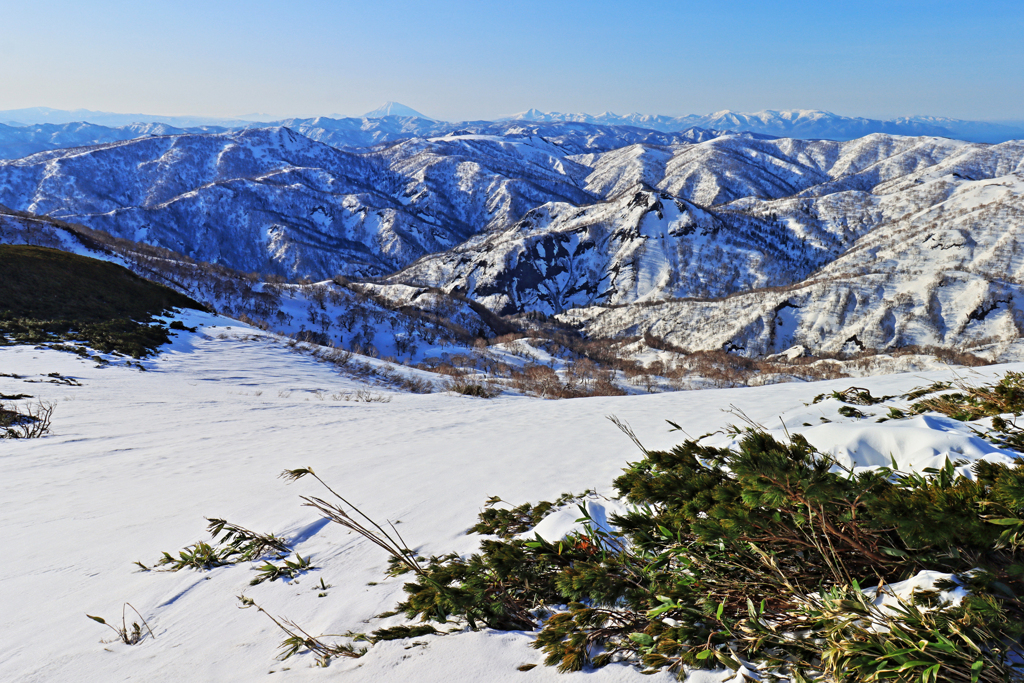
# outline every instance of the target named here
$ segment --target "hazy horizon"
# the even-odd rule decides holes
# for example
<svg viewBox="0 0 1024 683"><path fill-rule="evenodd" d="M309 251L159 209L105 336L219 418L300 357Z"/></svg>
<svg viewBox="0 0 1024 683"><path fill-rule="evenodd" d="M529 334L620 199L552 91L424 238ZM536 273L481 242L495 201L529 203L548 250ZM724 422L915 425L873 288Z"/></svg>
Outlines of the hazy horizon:
<svg viewBox="0 0 1024 683"><path fill-rule="evenodd" d="M179 118L258 122L265 122L322 117L331 118L359 118L368 112L354 113L337 112L323 113L316 113L304 116L289 114L278 115L257 112L228 116L210 116L195 114L190 112L174 113L157 113L140 111L122 112L92 110L84 108L65 109L43 106L35 106L0 111L0 116L33 111L49 111L57 114L62 113L74 114L79 112L103 115L129 116L139 116L155 122L161 118L171 119ZM713 111L703 112L694 111L683 113L648 112L642 111L565 111L544 113L599 115L610 113L624 116L633 114L678 117L693 115L707 116L727 110L717 109ZM491 119L472 119L466 118L442 119L438 117L430 117L442 121L455 123L463 121L484 120L493 120L510 117L530 110L530 106ZM1024 126L1024 117L1017 119L992 119L976 118L967 120L995 124ZM831 111L831 113L847 117L880 120L889 120L865 116L856 113ZM903 114L890 119L935 116L926 112L911 114ZM807 108L791 107L771 111L780 111L811 110ZM737 113L756 113L769 110L768 108L741 112L734 110L728 110ZM47 121L16 121L29 125ZM427 116L431 116L426 112L419 112Z"/></svg>
<svg viewBox="0 0 1024 683"><path fill-rule="evenodd" d="M983 0L976 3L866 0L853 6L799 1L778 5L745 0L717 3L657 0L638 8L607 0L568 0L555 4L526 0L512 5L452 0L430 4L404 0L381 0L375 4L316 0L283 6L266 0L137 4L116 0L85 3L53 0L13 5L4 12L8 30L0 54L7 64L0 93L0 111L36 107L215 118L239 117L262 111L274 118L361 114L393 99L440 120L492 120L534 107L543 111L683 115L726 110L748 112L802 108L882 120L905 116L935 116L969 120L1020 121L1024 118L1024 7L1019 1Z"/></svg>

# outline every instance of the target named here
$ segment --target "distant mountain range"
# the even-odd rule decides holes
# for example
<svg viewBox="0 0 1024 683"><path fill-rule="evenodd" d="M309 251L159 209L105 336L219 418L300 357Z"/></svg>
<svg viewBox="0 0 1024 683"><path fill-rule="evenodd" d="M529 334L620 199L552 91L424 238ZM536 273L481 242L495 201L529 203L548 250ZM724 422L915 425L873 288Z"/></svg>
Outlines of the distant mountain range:
<svg viewBox="0 0 1024 683"><path fill-rule="evenodd" d="M982 145L939 135L909 136L875 132L847 141L777 137L761 132L691 127L679 132L656 120L577 121L534 112L510 120L450 123L412 116L294 119L271 125L179 128L160 123L110 127L79 123L0 128L0 205L81 224L246 272L319 280L339 275L371 281L381 295L396 300L426 286L465 296L499 315L550 315L594 337L614 336L685 350L724 350L747 356L771 355L800 346L819 352L894 349L917 344L949 348L1010 343L1024 335L1024 140ZM717 115L714 121L747 128L839 126L843 118L812 112ZM941 127L949 121L937 119L904 124Z"/></svg>
<svg viewBox="0 0 1024 683"><path fill-rule="evenodd" d="M227 128L215 126L203 126L180 128L164 123L140 123L115 127L110 127L88 123L75 122L62 124L48 123L17 126L0 125L0 159L16 159L47 150L92 146L135 139L155 135L177 135L189 133L210 133L225 132Z"/></svg>
<svg viewBox="0 0 1024 683"><path fill-rule="evenodd" d="M874 133L916 136L923 135L948 137L975 142L997 143L1012 139L1024 139L1024 125L1010 125L999 123L924 116L879 120L857 117L848 117L817 110L766 110L754 113L722 111L704 116L694 115L675 117L634 114L622 116L610 113L596 115L547 112L532 109L502 120L545 121L569 121L607 125L628 125L663 131L675 131L693 127L752 132L779 137L815 139L850 140Z"/></svg>
<svg viewBox="0 0 1024 683"><path fill-rule="evenodd" d="M374 147L347 148L349 128L331 128L338 121L318 119L281 126L218 132L155 131L135 139L50 150L0 163L0 205L78 221L122 237L162 245L202 260L227 264L238 269L291 276L384 276L424 255L450 249L480 230L504 229L533 207L554 200L586 205L598 197L581 186L588 169L568 159L573 154L603 152L630 144L681 145L712 138L718 134L707 130L674 133L569 123L488 123L451 135L406 139ZM124 128L113 132L136 136L141 130ZM63 131L96 134L94 129Z"/></svg>
<svg viewBox="0 0 1024 683"><path fill-rule="evenodd" d="M126 114L79 109L75 110L61 110L44 107L28 108L0 111L0 123L12 126L22 126L42 124L52 124L85 123L110 127L118 127L144 123L161 123L175 127L184 128L202 126L241 126L250 123L268 121L259 115L253 115L249 118L226 118L191 116L173 116L138 114Z"/></svg>
<svg viewBox="0 0 1024 683"><path fill-rule="evenodd" d="M695 127L800 139L850 140L874 133L896 135L949 137L973 142L998 143L1013 139L1024 139L1024 122L989 122L925 116L904 117L887 120L843 116L820 110L768 110L752 113L722 111L707 115L668 116L640 114L619 115L611 113L597 114L547 112L531 109L497 121L519 121L541 123L578 123L611 126L627 126L662 132L679 132ZM393 129L385 135L376 138L396 139L396 127L408 137L448 133L479 122L446 122L432 119L403 104L389 102L359 117L332 116L309 119L277 119L261 114L230 118L120 114L82 110L73 111L38 108L0 111L0 124L21 127L42 124L88 123L110 127L123 127L143 123L160 123L182 129L214 126L233 129L269 124L286 125L295 121L329 120L346 122L349 129ZM355 137L351 143L359 145L372 144L366 137Z"/></svg>
<svg viewBox="0 0 1024 683"><path fill-rule="evenodd" d="M271 125L256 123L232 127L214 126L176 127L160 123L144 123L113 127L78 122L66 124L36 124L28 126L7 126L0 123L0 159L16 159L40 152L58 149L99 145L157 135L210 134L287 127L311 139L339 149L358 149L405 140L470 134L493 135L536 135L557 139L560 145L577 152L612 149L627 143L648 142L654 144L672 144L697 141L719 133L696 128L679 132L664 132L625 126L610 126L565 122L487 121L450 123L415 117L388 116L383 118L341 118L288 119Z"/></svg>

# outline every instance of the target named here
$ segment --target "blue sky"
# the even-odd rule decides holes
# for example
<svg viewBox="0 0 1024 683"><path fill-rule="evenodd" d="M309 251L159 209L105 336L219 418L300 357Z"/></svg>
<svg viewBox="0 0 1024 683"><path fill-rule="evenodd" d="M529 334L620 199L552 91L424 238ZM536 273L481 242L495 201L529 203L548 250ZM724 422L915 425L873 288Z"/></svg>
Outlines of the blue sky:
<svg viewBox="0 0 1024 683"><path fill-rule="evenodd" d="M1024 119L1024 2L918 0L783 2L734 0L629 3L600 0L455 0L291 1L150 2L37 0L6 4L0 54L0 110L36 106L140 113L230 116L261 112L280 116L357 115L393 99L432 116L452 120L498 117L531 108L562 111L681 114L731 110L806 108L879 118L923 114L987 120Z"/></svg>

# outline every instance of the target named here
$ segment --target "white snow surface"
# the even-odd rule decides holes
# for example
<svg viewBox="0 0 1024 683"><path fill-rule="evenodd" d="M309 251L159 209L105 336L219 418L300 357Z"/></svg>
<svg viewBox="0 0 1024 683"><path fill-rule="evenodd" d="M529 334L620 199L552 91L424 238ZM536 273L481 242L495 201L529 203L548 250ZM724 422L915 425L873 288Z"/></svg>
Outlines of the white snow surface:
<svg viewBox="0 0 1024 683"><path fill-rule="evenodd" d="M831 423L809 428L801 432L819 451L832 454L842 466L858 471L880 467L891 466L894 459L899 469L909 468L919 472L929 468L942 468L947 459L952 462L985 460L996 463L1011 464L1014 460L1014 453L1003 450L980 438L964 423L938 414L925 414L902 420L888 422L881 425L870 423L841 424ZM956 468L961 475L973 477L968 465Z"/></svg>
<svg viewBox="0 0 1024 683"><path fill-rule="evenodd" d="M947 581L954 580L954 575L931 570L924 570L907 580L883 586L880 595L877 588L870 588L863 590L868 597L874 597L873 603L884 611L893 614L897 614L897 609L903 605L912 603L915 593L933 591L937 592L939 600L952 606L958 605L969 594L963 587L958 587L948 590L940 590L936 587L936 583L941 580Z"/></svg>
<svg viewBox="0 0 1024 683"><path fill-rule="evenodd" d="M283 635L262 613L236 608L243 592L277 616L292 619L313 634L364 632L403 621L373 618L401 600L403 579L385 579L386 558L377 546L324 521L298 498L324 493L308 478L289 484L277 477L284 468L309 467L376 520L392 520L408 542L422 554L474 552L481 538L466 534L487 497L497 494L514 505L592 488L607 497L614 477L640 453L604 417L613 414L630 423L648 448L669 448L684 438L667 430L668 418L696 436L739 421L723 411L734 405L777 433L804 431L819 448L840 447L858 455L895 449L901 468L919 453L948 450L966 458L993 457L966 432L931 417L874 424L863 438L841 423L803 430L799 426L835 412L829 401L809 404L814 394L846 388L848 381L554 401L509 396L486 400L443 394L415 395L368 387L260 332L228 319L192 312L178 316L199 333L181 332L160 356L143 362L148 372L117 363L101 368L70 353L24 346L0 348L0 390L57 402L53 434L38 440L0 441L0 538L9 554L0 571L0 681L254 681L274 671L274 680L409 681L590 681L670 681L667 673L648 677L619 664L594 672L562 675L544 665L522 673L517 666L542 661L529 633L481 631L379 643L362 659L336 659L322 670L305 654L280 662L274 658ZM246 563L205 572L141 572L132 561L148 563L207 537L205 517L220 517L254 530L283 536L318 568L294 580L248 585L255 573ZM110 641L113 633L85 617L91 613L115 622L125 601L139 609L156 635L133 647ZM895 394L953 375L945 371L858 380L876 395ZM392 398L387 404L342 400L360 389ZM978 382L1024 365L990 366L975 377ZM692 674L691 683L721 681L730 672ZM52 372L77 379L82 387L51 383Z"/></svg>
<svg viewBox="0 0 1024 683"><path fill-rule="evenodd" d="M549 542L556 542L573 533L584 531L586 526L580 521L583 517L579 507L570 506L550 513L533 529L520 535L521 539L530 540L538 536ZM594 530L606 533L614 532L614 528L610 521L611 515L627 513L629 507L622 502L610 499L597 499L589 498L582 503L590 520L590 525Z"/></svg>

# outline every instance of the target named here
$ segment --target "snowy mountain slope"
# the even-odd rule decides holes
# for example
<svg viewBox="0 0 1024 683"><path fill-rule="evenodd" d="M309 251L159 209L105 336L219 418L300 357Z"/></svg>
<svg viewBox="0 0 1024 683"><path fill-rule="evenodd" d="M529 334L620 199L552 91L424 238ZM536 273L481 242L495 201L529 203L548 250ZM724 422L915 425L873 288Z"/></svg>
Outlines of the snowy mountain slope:
<svg viewBox="0 0 1024 683"><path fill-rule="evenodd" d="M403 200L430 215L457 220L475 232L505 228L536 205L550 201L564 201L575 205L588 204L596 198L582 188L580 179L586 174L586 169L568 159L565 150L541 137L521 136L449 135L425 140L416 139L394 144L371 154L406 181Z"/></svg>
<svg viewBox="0 0 1024 683"><path fill-rule="evenodd" d="M567 312L562 318L575 321L594 334L648 333L684 349L725 349L753 356L777 353L796 345L823 352L893 349L913 344L958 347L1010 343L1024 335L1024 262L1020 245L1024 237L1024 175L1019 174L978 181L933 180L938 201L922 209L908 210L906 193L859 199L874 206L860 214L877 217L879 226L862 234L845 253L804 280L788 287L738 294L718 300L695 300ZM774 202L773 211L785 202Z"/></svg>
<svg viewBox="0 0 1024 683"><path fill-rule="evenodd" d="M167 250L113 237L85 227L37 216L0 211L0 244L24 244L49 247L117 263L142 276L181 291L228 316L292 337L329 346L308 352L322 356L354 376L371 379L385 386L422 392L454 386L483 386L487 391L560 398L728 386L760 385L780 382L936 369L947 363L926 350L873 356L868 364L855 359L819 361L778 357L754 364L731 359L726 370L709 366L697 357L685 358L663 346L618 339L583 338L568 326L530 314L501 318L461 295L427 287L347 282L341 279L311 284L285 284L275 280L260 282L251 275L195 261ZM402 365L429 371L411 379ZM976 365L978 359L965 356L954 361ZM374 369L372 357L387 361Z"/></svg>
<svg viewBox="0 0 1024 683"><path fill-rule="evenodd" d="M727 136L696 145L675 148L672 157L664 162L664 173L654 186L676 196L683 197L704 206L712 206L748 196L771 197L788 196L805 187L820 183L825 178L817 169L791 157L766 141L759 141ZM596 189L604 186L604 177L607 173L605 164L600 164L588 179L588 184ZM618 167L617 160L612 160L612 168Z"/></svg>
<svg viewBox="0 0 1024 683"><path fill-rule="evenodd" d="M422 255L451 248L477 231L505 228L534 206L554 200L586 205L596 198L581 186L586 169L567 158L570 153L590 144L618 144L619 131L583 130L573 125L565 140L544 138L517 124L507 137L467 134L409 140L355 153L317 142L287 128L256 128L209 135L161 135L161 129L138 128L124 134L154 133L148 137L86 148L52 150L0 164L0 202L13 208L72 220L125 237L165 246L200 260L223 263L237 269L320 279L340 273L351 276L384 275ZM642 131L624 131L628 140L667 137ZM698 139L715 133L701 132L668 136L673 139Z"/></svg>
<svg viewBox="0 0 1024 683"><path fill-rule="evenodd" d="M622 116L608 112L597 115L547 112L531 109L506 118L512 120L547 122L567 121L608 125L629 125L663 131L674 131L697 127L750 132L786 138L849 140L877 133L912 136L940 136L985 143L995 143L1024 137L1024 129L1015 126L983 121L968 121L938 117L902 117L885 121L860 117L849 117L818 110L765 110L753 113L734 112L726 110L706 115L669 116L633 114Z"/></svg>
<svg viewBox="0 0 1024 683"><path fill-rule="evenodd" d="M464 292L497 311L508 313L525 309L557 314L568 308L596 303L617 304L676 296L723 295L737 290L781 284L776 275L790 278L813 268L795 234L782 240L765 239L687 201L638 186L609 201L581 209L565 203L546 204L535 209L509 229L477 238L454 250L424 258L393 276L391 280L428 283ZM768 270L769 262L780 267L774 274Z"/></svg>
<svg viewBox="0 0 1024 683"><path fill-rule="evenodd" d="M542 141L485 141L422 141L368 155L340 151L283 129L257 129L212 136L164 136L81 150L43 153L0 166L0 201L14 208L79 221L120 236L151 241L202 260L225 263L237 269L315 276L385 274L426 253L448 249L496 219L502 227L536 204L556 198L582 202L592 199L566 176L562 150Z"/></svg>
<svg viewBox="0 0 1024 683"><path fill-rule="evenodd" d="M261 282L251 275L206 263L198 263L181 254L118 238L80 226L41 217L13 214L0 207L0 244L17 244L47 247L116 263L143 277L190 295L211 309L283 335L357 353L356 366L380 357L405 366L450 359L452 355L474 355L477 337L503 335L516 328L463 299L414 287L387 293L401 295L394 303L375 296L372 287L350 284L343 280L301 284L280 283L279 279ZM443 383L444 378L421 372L419 389L425 391ZM380 376L391 386L390 370Z"/></svg>
<svg viewBox="0 0 1024 683"><path fill-rule="evenodd" d="M397 196L401 191L401 179L368 159L319 144L282 127L223 134L149 137L90 149L47 152L0 165L0 202L13 208L65 218L133 239L141 239L182 252L199 260L225 263L237 269L294 275L369 274L387 272L421 255L453 246L466 237L456 226L429 224L404 209Z"/></svg>
<svg viewBox="0 0 1024 683"><path fill-rule="evenodd" d="M724 134L695 144L660 147L641 145L621 148L608 153L577 156L575 160L594 169L586 179L588 189L601 196L608 196L638 183L643 183L705 206L721 204L745 197L776 198L798 194L817 195L851 189L871 191L878 185L936 165L950 157L964 158L973 156L989 160L990 164L1003 157L1020 160L1015 142L993 148L937 138L914 138L873 135L849 142L809 141L790 139L757 139L736 135Z"/></svg>
<svg viewBox="0 0 1024 683"><path fill-rule="evenodd" d="M0 678L14 681L252 681L268 674L285 681L516 681L618 683L676 680L668 673L646 676L624 665L566 675L544 665L524 673L517 666L541 663L530 633L485 630L375 644L362 659L335 658L327 669L316 668L310 654L275 660L284 635L264 614L238 608L237 594L246 594L275 615L293 620L314 635L366 631L402 623L401 618L375 619L402 599L406 577L386 578L384 552L302 507L299 496L323 494L306 480L286 485L277 475L284 468L309 467L376 520L392 519L410 544L425 554L474 552L481 537L465 533L490 495L518 504L594 487L603 494L637 451L603 416L612 413L630 424L649 449L667 449L683 440L663 423L670 418L692 435L718 430L737 420L724 412L735 405L756 422L807 434L815 446L843 457L869 456L884 447L904 466L929 466L937 457L972 455L972 433L934 418L878 423L843 419L829 401L807 406L815 394L847 389L849 381L552 402L510 397L484 401L449 395L411 396L368 387L232 321L199 314L180 318L198 333L179 333L172 347L139 371L121 364L100 369L72 354L26 347L0 348L0 393L27 393L57 404L51 437L2 442L6 476L0 478L0 533L19 555L1 567ZM133 561L151 564L162 554L208 538L205 517L222 517L256 531L281 535L316 567L293 580L249 585L255 573L249 562L202 572L141 572ZM113 633L85 617L92 613L115 623L125 601L137 608L156 634L133 647L112 641ZM857 380L875 395L898 394L933 381L953 379L952 371ZM333 400L368 389L391 398L388 403ZM724 682L732 671L692 673L688 683ZM47 383L52 372L76 379L82 386ZM1024 367L985 368L984 377ZM834 424L804 430L827 414Z"/></svg>
<svg viewBox="0 0 1024 683"><path fill-rule="evenodd" d="M511 228L473 239L450 252L427 256L391 278L392 282L421 282L466 293L497 311L539 310L597 337L651 335L685 351L723 349L751 356L771 355L799 345L817 354L892 349L913 345L959 348L997 343L996 356L1024 332L1022 274L1018 245L1024 225L1021 166L1024 146L1016 141L989 147L942 140L874 137L848 143L756 142L760 145L808 147L792 157L827 180L792 197L773 199L748 197L708 209L640 184L607 201L580 208L559 202L540 206ZM669 167L673 150L636 147L588 158L600 172L604 161L615 159L609 187L639 176L650 180ZM732 142L721 138L693 147L718 146Z"/></svg>
<svg viewBox="0 0 1024 683"><path fill-rule="evenodd" d="M475 239L449 252L425 257L391 280L419 282L465 291L498 311L537 310L552 314L574 306L611 305L684 297L718 297L758 288L794 285L844 255L862 236L915 215L915 220L927 222L934 207L942 207L972 177L1015 170L1024 161L1024 146L1015 142L989 147L929 138L896 138L877 136L846 143L817 143L787 140L755 141L724 137L696 145L662 148L634 146L601 155L576 156L571 159L593 164L586 186L596 193L617 192L611 200L582 207L560 202L539 207L506 231ZM1008 219L1017 209L1017 197L1010 192L991 199L1004 210L987 214L982 221L989 233L1017 229ZM710 209L702 208L691 197L719 197L728 191L748 196ZM793 198L765 199L773 191L781 195L804 186ZM884 243L898 238L883 230L876 237ZM994 264L985 271L995 276L1002 266ZM673 197L672 188L690 189Z"/></svg>
<svg viewBox="0 0 1024 683"><path fill-rule="evenodd" d="M626 307L569 316L599 337L648 332L684 349L741 349L753 355L779 353L792 338L815 351L840 351L854 337L870 349L933 343L947 348L993 336L1007 341L1013 334L1012 316L995 327L954 321L971 314L970 297L945 303L942 325L911 325L914 309L889 304L910 285L908 260L936 274L969 268L986 300L1002 301L1005 259L979 257L1017 234L1019 201L1014 191L970 190L974 183L1013 183L1024 167L1024 141L985 145L940 138L875 134L845 142L776 138L693 129L676 134L584 123L479 122L454 131L437 122L389 117L380 119L314 120L304 130L324 143L285 127L264 127L212 134L155 135L97 146L48 151L0 163L0 204L74 221L242 271L326 280L336 275L384 278L385 283L460 292L500 313L563 313L573 308ZM816 293L830 317L835 302L853 295L896 321L862 333L869 318L820 325L797 315L788 335L767 334L780 301L757 290L781 287ZM932 250L910 253L902 243L907 229L923 231L934 225L957 230L983 247L954 261ZM370 120L372 133L410 125L405 138L357 149L343 149L330 127L350 132ZM730 323L680 340L681 330L719 306ZM664 319L654 333L647 308L665 300ZM814 273L832 273L828 291ZM749 294L739 315L728 308ZM674 298L723 299L724 303Z"/></svg>

